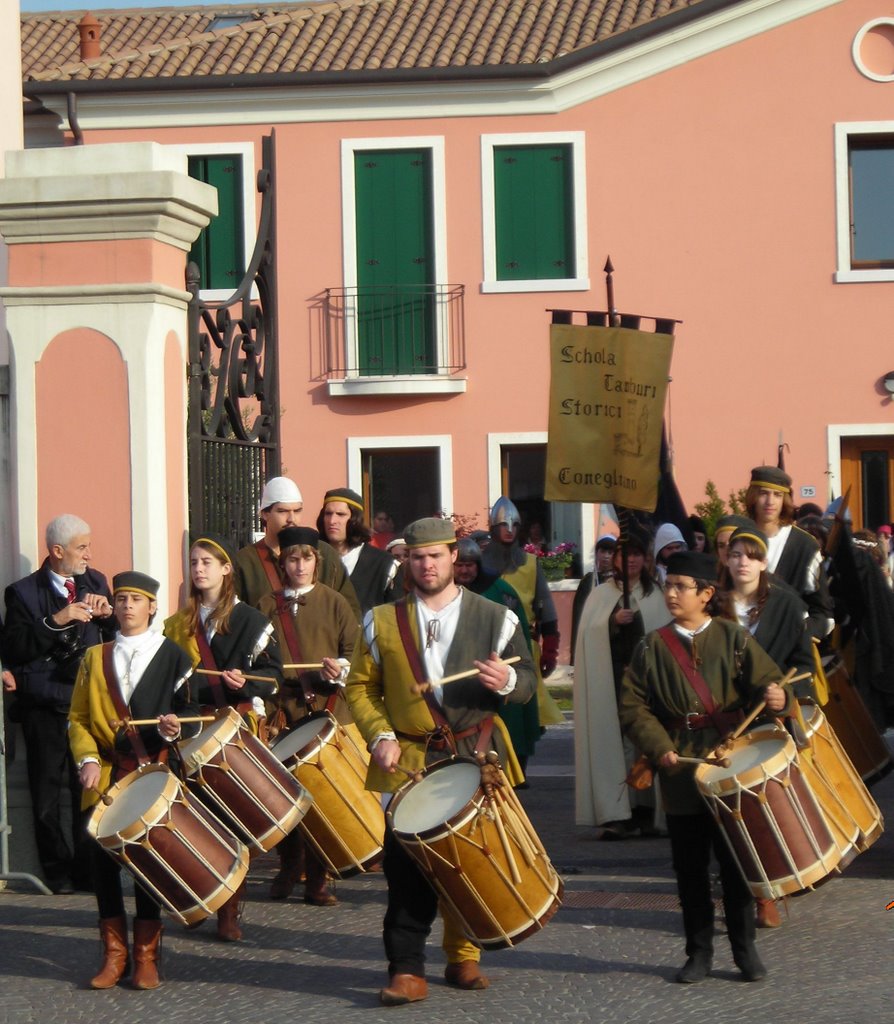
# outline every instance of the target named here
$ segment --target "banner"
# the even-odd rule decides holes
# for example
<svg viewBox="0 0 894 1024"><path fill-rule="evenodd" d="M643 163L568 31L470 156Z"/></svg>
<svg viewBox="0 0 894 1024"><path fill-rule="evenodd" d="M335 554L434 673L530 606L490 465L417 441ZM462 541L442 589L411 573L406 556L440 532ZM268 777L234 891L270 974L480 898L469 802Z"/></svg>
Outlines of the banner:
<svg viewBox="0 0 894 1024"><path fill-rule="evenodd" d="M658 493L663 415L674 337L622 328L551 325L551 377L545 495L547 501L606 502L650 512L655 509Z"/></svg>

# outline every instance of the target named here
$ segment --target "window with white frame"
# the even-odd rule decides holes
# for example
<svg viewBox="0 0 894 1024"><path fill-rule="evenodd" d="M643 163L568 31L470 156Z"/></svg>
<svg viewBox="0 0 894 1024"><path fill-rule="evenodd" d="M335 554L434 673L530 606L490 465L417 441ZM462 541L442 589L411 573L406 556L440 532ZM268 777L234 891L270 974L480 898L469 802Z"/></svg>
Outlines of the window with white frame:
<svg viewBox="0 0 894 1024"><path fill-rule="evenodd" d="M218 214L200 234L187 257L198 265L200 273L200 287L203 298L222 299L228 297L241 282L251 256L256 233L255 153L253 143L196 143L170 147L184 153L188 159L188 172L190 176L215 187L218 195Z"/></svg>
<svg viewBox="0 0 894 1024"><path fill-rule="evenodd" d="M484 261L483 292L566 291L589 289L587 260L585 142L584 132L483 135L481 140Z"/></svg>
<svg viewBox="0 0 894 1024"><path fill-rule="evenodd" d="M436 136L342 139L342 189L344 245L344 321L347 375L376 378L442 374L449 363L451 303L447 275L444 138Z"/></svg>
<svg viewBox="0 0 894 1024"><path fill-rule="evenodd" d="M894 281L894 122L861 122L835 125L836 202L837 206L837 263L836 282Z"/></svg>
<svg viewBox="0 0 894 1024"><path fill-rule="evenodd" d="M348 485L363 495L370 519L378 512L387 511L399 532L409 523L424 517L454 513L452 475L452 439L450 435L422 435L415 437L399 436L348 437ZM413 487L406 486L410 479Z"/></svg>

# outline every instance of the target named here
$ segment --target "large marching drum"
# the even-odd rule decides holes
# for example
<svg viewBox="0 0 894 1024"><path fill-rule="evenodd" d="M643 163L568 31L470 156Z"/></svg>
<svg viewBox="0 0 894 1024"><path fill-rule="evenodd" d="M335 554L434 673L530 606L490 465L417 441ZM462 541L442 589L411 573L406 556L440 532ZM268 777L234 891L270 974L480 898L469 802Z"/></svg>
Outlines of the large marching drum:
<svg viewBox="0 0 894 1024"><path fill-rule="evenodd" d="M295 777L248 729L235 709L229 708L197 736L178 745L188 783L201 798L221 816L240 837L251 846L253 853L269 851L297 826L311 805L312 798Z"/></svg>
<svg viewBox="0 0 894 1024"><path fill-rule="evenodd" d="M852 763L863 780L869 784L886 775L893 767L891 755L844 664L838 656L822 658L822 670L829 690L829 700L823 707L825 715Z"/></svg>
<svg viewBox="0 0 894 1024"><path fill-rule="evenodd" d="M88 822L87 832L116 860L123 866L173 915L185 924L197 923L216 911L233 896L245 878L249 860L248 850L177 778L164 764L148 764L127 775L107 791L108 803L98 802Z"/></svg>
<svg viewBox="0 0 894 1024"><path fill-rule="evenodd" d="M456 916L468 937L482 948L496 949L512 946L544 927L561 903L563 886L526 814L505 778L489 798L482 785L482 769L473 759L457 758L439 762L395 792L386 812L394 834Z"/></svg>
<svg viewBox="0 0 894 1024"><path fill-rule="evenodd" d="M378 797L364 788L369 759L345 728L329 712L323 711L309 716L288 731L279 735L270 750L313 797L313 803L300 823L300 829L329 871L341 878L364 870L379 857L383 847L384 819Z"/></svg>
<svg viewBox="0 0 894 1024"><path fill-rule="evenodd" d="M702 764L695 769L696 784L727 840L753 895L760 898L776 898L813 886L841 864L842 851L822 809L802 770L795 745L788 733L781 729L759 729L731 741L730 749L722 751L730 765Z"/></svg>

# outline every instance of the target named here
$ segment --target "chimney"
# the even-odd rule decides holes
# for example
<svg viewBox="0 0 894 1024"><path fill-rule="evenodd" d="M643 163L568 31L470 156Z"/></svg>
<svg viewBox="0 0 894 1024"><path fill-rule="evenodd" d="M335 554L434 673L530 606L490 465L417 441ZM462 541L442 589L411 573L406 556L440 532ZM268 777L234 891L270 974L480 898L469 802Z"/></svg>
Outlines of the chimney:
<svg viewBox="0 0 894 1024"><path fill-rule="evenodd" d="M101 54L101 26L99 21L91 14L87 12L78 24L78 28L80 36L80 59L84 61L98 58Z"/></svg>

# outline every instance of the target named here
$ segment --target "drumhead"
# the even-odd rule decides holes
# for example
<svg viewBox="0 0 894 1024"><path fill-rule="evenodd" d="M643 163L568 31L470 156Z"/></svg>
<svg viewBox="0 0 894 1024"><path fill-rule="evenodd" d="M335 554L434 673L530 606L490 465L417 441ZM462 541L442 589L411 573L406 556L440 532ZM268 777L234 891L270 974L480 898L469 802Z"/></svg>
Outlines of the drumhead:
<svg viewBox="0 0 894 1024"><path fill-rule="evenodd" d="M237 712L233 711L234 719L230 712L210 723L197 735L178 744L181 756L185 762L194 759L207 743L213 751L225 745L238 729L241 722Z"/></svg>
<svg viewBox="0 0 894 1024"><path fill-rule="evenodd" d="M783 753L790 742L788 734L775 729L773 732L748 734L750 741L737 746L723 755L730 759L729 767L702 764L698 766L698 779L708 785L738 776Z"/></svg>
<svg viewBox="0 0 894 1024"><path fill-rule="evenodd" d="M279 735L271 746L271 750L279 760L284 762L303 750L329 728L332 721L328 715L309 718L292 727L289 731Z"/></svg>
<svg viewBox="0 0 894 1024"><path fill-rule="evenodd" d="M171 776L170 771L150 771L135 777L129 776L124 780L125 784L116 794L113 790L113 803L105 808L97 826L96 832L97 840L113 836L131 826L150 810L162 796Z"/></svg>
<svg viewBox="0 0 894 1024"><path fill-rule="evenodd" d="M412 783L401 793L392 808L392 820L395 831L410 834L419 834L451 820L471 801L481 782L481 772L477 763L457 762L430 771L418 782Z"/></svg>

